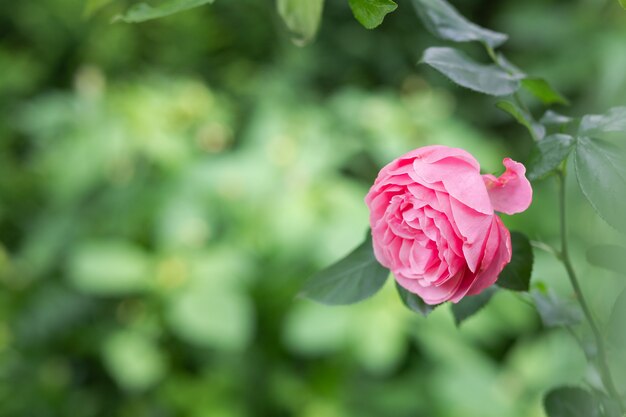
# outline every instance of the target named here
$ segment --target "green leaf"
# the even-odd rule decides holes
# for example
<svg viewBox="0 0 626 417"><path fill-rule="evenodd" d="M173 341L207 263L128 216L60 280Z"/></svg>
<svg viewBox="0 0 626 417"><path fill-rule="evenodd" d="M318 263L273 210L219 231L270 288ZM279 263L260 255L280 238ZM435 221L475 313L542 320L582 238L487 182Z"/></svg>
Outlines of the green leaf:
<svg viewBox="0 0 626 417"><path fill-rule="evenodd" d="M533 77L523 78L521 82L523 88L532 94L544 103L548 105L553 104L561 104L568 105L569 101L553 88L545 79Z"/></svg>
<svg viewBox="0 0 626 417"><path fill-rule="evenodd" d="M455 304L453 303L451 308L454 318L456 324L459 325L465 320L479 311L488 304L492 297L497 292L497 287L493 286L486 289L478 295L470 296L465 297Z"/></svg>
<svg viewBox="0 0 626 417"><path fill-rule="evenodd" d="M420 314L425 317L433 311L438 305L431 305L427 304L417 295L408 291L396 282L396 288L401 299L404 305L412 311Z"/></svg>
<svg viewBox="0 0 626 417"><path fill-rule="evenodd" d="M333 305L352 304L371 296L381 289L389 275L389 271L378 263L373 252L371 236L369 233L367 239L358 247L344 258L334 264L314 275L306 282L301 293L302 296L324 304Z"/></svg>
<svg viewBox="0 0 626 417"><path fill-rule="evenodd" d="M579 128L579 136L596 136L603 133L616 132L622 132L626 131L626 107L616 107L609 110L606 114L600 115L585 115L582 119Z"/></svg>
<svg viewBox="0 0 626 417"><path fill-rule="evenodd" d="M610 317L608 327L608 339L617 347L622 348L626 348L626 332L625 328L626 318L626 290L624 290L618 297L613 307Z"/></svg>
<svg viewBox="0 0 626 417"><path fill-rule="evenodd" d="M517 232L511 232L512 254L511 262L505 266L498 279L497 284L500 287L515 291L528 291L531 275L533 263L533 254L531 245L528 239L524 234Z"/></svg>
<svg viewBox="0 0 626 417"><path fill-rule="evenodd" d="M587 261L592 265L612 271L619 274L626 274L626 248L618 245L608 244L604 244L591 247L587 250L586 255Z"/></svg>
<svg viewBox="0 0 626 417"><path fill-rule="evenodd" d="M535 304L536 308L544 325L548 327L572 326L581 323L583 319L583 313L579 305L572 300L567 300L558 296L550 289L542 291L537 289L530 292Z"/></svg>
<svg viewBox="0 0 626 417"><path fill-rule="evenodd" d="M603 140L580 137L577 141L575 152L575 164L578 182L584 195L599 215L609 224L618 230L626 233L626 223L624 213L626 213L626 160L621 149Z"/></svg>
<svg viewBox="0 0 626 417"><path fill-rule="evenodd" d="M521 108L516 104L512 102L508 101L500 101L496 103L497 107L502 110L514 117L516 121L522 125L527 128L533 138L541 139L545 134L545 129L542 125L535 122L532 117L528 112Z"/></svg>
<svg viewBox="0 0 626 417"><path fill-rule="evenodd" d="M479 26L469 21L448 3L443 0L413 0L414 7L425 26L432 34L442 39L458 42L480 41L488 45L493 48L498 46L505 42L509 37L505 34L496 32Z"/></svg>
<svg viewBox="0 0 626 417"><path fill-rule="evenodd" d="M618 1L622 8L626 10L626 0L618 0Z"/></svg>
<svg viewBox="0 0 626 417"><path fill-rule="evenodd" d="M147 289L150 281L151 263L147 254L140 248L123 241L98 241L86 243L81 246L71 254L67 268L70 281L77 288L86 294L109 296L131 294Z"/></svg>
<svg viewBox="0 0 626 417"><path fill-rule="evenodd" d="M380 25L387 14L394 11L397 7L396 3L390 0L349 0L349 4L356 19L367 29L372 29Z"/></svg>
<svg viewBox="0 0 626 417"><path fill-rule="evenodd" d="M568 156L573 149L575 144L574 137L564 134L554 134L548 136L536 143L536 147L533 151L528 167L527 178L531 180L541 179L557 169L560 165Z"/></svg>
<svg viewBox="0 0 626 417"><path fill-rule="evenodd" d="M599 402L588 391L575 387L561 387L555 389L548 393L544 399L544 406L548 417L599 417Z"/></svg>
<svg viewBox="0 0 626 417"><path fill-rule="evenodd" d="M136 23L167 16L183 11L202 6L206 4L210 4L214 2L214 0L165 0L160 2L159 2L157 6L152 6L146 3L139 3L132 6L123 14L117 16L112 20L117 21L122 21L128 23Z"/></svg>
<svg viewBox="0 0 626 417"><path fill-rule="evenodd" d="M426 49L420 62L426 63L440 72L456 83L462 86L478 92L496 96L502 96L511 94L519 88L519 76L511 75L495 65L486 65L477 63L458 50L446 47L433 47Z"/></svg>
<svg viewBox="0 0 626 417"><path fill-rule="evenodd" d="M319 27L323 10L324 0L277 0L277 8L279 14L292 34L292 41L296 44L301 46L306 44L313 40Z"/></svg>
<svg viewBox="0 0 626 417"><path fill-rule="evenodd" d="M152 339L136 331L124 330L113 334L104 341L102 354L105 367L109 373L120 386L128 391L141 391L150 388L166 375L166 359L163 353Z"/></svg>
<svg viewBox="0 0 626 417"><path fill-rule="evenodd" d="M573 118L558 113L551 110L547 110L541 118L540 123L544 125L557 125L562 126L572 122Z"/></svg>

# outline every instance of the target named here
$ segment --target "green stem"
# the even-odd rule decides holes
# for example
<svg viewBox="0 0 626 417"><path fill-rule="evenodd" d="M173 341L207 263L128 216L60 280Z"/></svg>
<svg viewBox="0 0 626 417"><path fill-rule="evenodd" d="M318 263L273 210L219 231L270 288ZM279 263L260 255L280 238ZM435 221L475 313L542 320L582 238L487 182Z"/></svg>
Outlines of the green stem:
<svg viewBox="0 0 626 417"><path fill-rule="evenodd" d="M495 51L489 44L485 43L483 43L484 46L488 54L493 61L495 63L500 66L499 60L497 58Z"/></svg>
<svg viewBox="0 0 626 417"><path fill-rule="evenodd" d="M532 247L542 250L552 255L557 259L560 260L561 255L559 251L550 245L544 242L540 241L531 240L530 242Z"/></svg>
<svg viewBox="0 0 626 417"><path fill-rule="evenodd" d="M608 365L605 342L593 317L592 313L584 296L572 264L570 258L568 247L566 220L566 197L565 170L558 171L559 193L560 226L561 246L561 254L560 258L565 267L569 279L580 305L592 331L597 346L599 369L602 380L609 395L615 399L618 403L622 414L626 413L626 409L614 384Z"/></svg>
<svg viewBox="0 0 626 417"><path fill-rule="evenodd" d="M483 43L484 46L489 56L496 65L511 75L513 75L510 69L502 65L500 58L499 60L495 51L489 44ZM535 121L529 109L521 99L520 95L518 91L515 91L512 96L516 104L530 117L531 121ZM533 140L536 142L539 140L532 126L528 126L528 130Z"/></svg>

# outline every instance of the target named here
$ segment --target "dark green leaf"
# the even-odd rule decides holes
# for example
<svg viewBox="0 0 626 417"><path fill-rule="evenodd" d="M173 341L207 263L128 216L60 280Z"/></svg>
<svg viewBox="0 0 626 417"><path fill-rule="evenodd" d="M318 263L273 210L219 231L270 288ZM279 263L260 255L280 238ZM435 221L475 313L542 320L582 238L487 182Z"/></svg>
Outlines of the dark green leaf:
<svg viewBox="0 0 626 417"><path fill-rule="evenodd" d="M384 284L389 274L388 270L380 265L374 256L371 237L369 234L367 239L358 247L344 258L313 276L305 283L301 295L308 298L324 304L335 305L356 303L375 294Z"/></svg>
<svg viewBox="0 0 626 417"><path fill-rule="evenodd" d="M519 87L519 77L511 75L495 65L486 65L477 63L461 52L452 48L444 47L431 47L424 52L421 62L428 64L443 74L456 83L464 87L483 93L496 96L508 95L516 91Z"/></svg>
<svg viewBox="0 0 626 417"><path fill-rule="evenodd" d="M298 45L304 45L310 42L316 35L321 19L324 4L324 0L277 0L277 8L279 13L292 35L292 41Z"/></svg>
<svg viewBox="0 0 626 417"><path fill-rule="evenodd" d="M546 125L565 125L573 121L573 118L557 113L551 110L547 110L541 118L539 123Z"/></svg>
<svg viewBox="0 0 626 417"><path fill-rule="evenodd" d="M478 295L470 296L466 296L457 303L452 305L452 311L456 324L459 325L465 320L473 315L485 307L497 290L497 287L493 286L486 289Z"/></svg>
<svg viewBox="0 0 626 417"><path fill-rule="evenodd" d="M574 147L575 143L574 138L568 135L562 134L554 134L546 137L537 143L530 160L528 167L527 177L531 180L535 180L544 177L558 168L562 162L566 159Z"/></svg>
<svg viewBox="0 0 626 417"><path fill-rule="evenodd" d="M497 284L500 287L516 291L528 291L533 263L533 254L531 245L528 239L524 234L517 232L511 232L512 254L511 262L505 266L498 279Z"/></svg>
<svg viewBox="0 0 626 417"><path fill-rule="evenodd" d="M626 248L618 245L606 244L591 247L587 251L586 256L589 263L595 266L602 268L621 274L626 274Z"/></svg>
<svg viewBox="0 0 626 417"><path fill-rule="evenodd" d="M580 137L577 141L575 152L575 164L578 182L584 195L593 207L606 222L622 232L626 231L626 221L624 213L626 213L626 160L621 149L603 140Z"/></svg>
<svg viewBox="0 0 626 417"><path fill-rule="evenodd" d="M617 347L622 348L626 348L626 290L624 290L617 299L613 307L611 314L607 331L608 331L608 339Z"/></svg>
<svg viewBox="0 0 626 417"><path fill-rule="evenodd" d="M541 78L530 77L522 80L521 83L523 88L532 94L544 103L548 105L557 103L566 105L569 104L568 100L558 92L545 80Z"/></svg>
<svg viewBox="0 0 626 417"><path fill-rule="evenodd" d="M361 150L348 155L340 169L341 173L352 179L360 181L368 185L372 184L376 178L380 167L370 152L363 150Z"/></svg>
<svg viewBox="0 0 626 417"><path fill-rule="evenodd" d="M551 290L542 291L538 290L534 290L530 292L535 304L535 306L540 316L543 323L546 327L555 327L576 325L582 322L583 318L583 313L578 304L572 300L567 300L559 297Z"/></svg>
<svg viewBox="0 0 626 417"><path fill-rule="evenodd" d="M397 7L396 3L390 0L349 0L349 4L356 19L367 29L372 29L380 25L387 14L394 11Z"/></svg>
<svg viewBox="0 0 626 417"><path fill-rule="evenodd" d="M626 131L626 107L616 107L609 110L606 114L600 115L585 115L582 119L579 128L579 136L593 136L604 133L613 132L622 132Z"/></svg>
<svg viewBox="0 0 626 417"><path fill-rule="evenodd" d="M136 23L166 16L214 2L214 0L166 0L159 2L157 6L152 6L146 3L139 3L132 6L123 14L115 17L113 21L123 21L129 23Z"/></svg>
<svg viewBox="0 0 626 417"><path fill-rule="evenodd" d="M514 117L516 121L522 125L527 128L533 138L542 139L545 134L545 129L542 125L535 122L530 114L526 111L514 103L509 101L500 101L495 105L499 108Z"/></svg>
<svg viewBox="0 0 626 417"><path fill-rule="evenodd" d="M428 30L434 35L442 39L458 42L480 41L488 45L493 48L505 42L508 37L506 34L500 33L483 28L469 21L448 3L443 0L413 0L413 3L420 18Z"/></svg>
<svg viewBox="0 0 626 417"><path fill-rule="evenodd" d="M425 317L433 311L438 305L431 305L427 304L417 295L408 291L396 282L396 288L401 299L404 305L411 310L424 316Z"/></svg>
<svg viewBox="0 0 626 417"><path fill-rule="evenodd" d="M544 406L548 417L600 417L599 412L600 408L598 400L591 395L588 391L575 387L561 387L555 389L548 393L544 399Z"/></svg>

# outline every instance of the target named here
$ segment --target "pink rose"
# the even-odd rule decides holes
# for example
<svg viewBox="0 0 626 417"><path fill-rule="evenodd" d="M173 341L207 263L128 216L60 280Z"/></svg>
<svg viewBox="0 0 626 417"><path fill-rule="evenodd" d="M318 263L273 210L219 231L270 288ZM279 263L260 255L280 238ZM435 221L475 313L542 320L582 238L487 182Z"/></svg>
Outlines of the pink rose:
<svg viewBox="0 0 626 417"><path fill-rule="evenodd" d="M503 161L506 171L499 177L480 174L480 166L472 155L461 149L442 146L426 146L412 151L394 160L382 169L365 199L370 211L370 218L375 256L382 265L390 269L401 286L422 298L427 304L436 304L446 301L457 302L467 295L475 295L495 283L504 266L510 262L512 253L510 234L494 211L512 214L526 210L532 201L532 188L525 176L525 166L508 158Z"/></svg>

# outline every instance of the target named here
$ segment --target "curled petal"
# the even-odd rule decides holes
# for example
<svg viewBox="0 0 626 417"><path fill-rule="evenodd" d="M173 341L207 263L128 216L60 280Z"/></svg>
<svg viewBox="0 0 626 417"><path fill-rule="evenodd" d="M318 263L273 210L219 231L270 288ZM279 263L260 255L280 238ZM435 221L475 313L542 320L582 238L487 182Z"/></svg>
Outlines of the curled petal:
<svg viewBox="0 0 626 417"><path fill-rule="evenodd" d="M510 234L499 218L495 215L490 234L486 244L484 257L475 280L467 294L472 295L478 294L495 283L499 275L507 264L511 261L512 254L512 250Z"/></svg>
<svg viewBox="0 0 626 417"><path fill-rule="evenodd" d="M528 208L532 201L532 189L530 183L525 176L525 167L520 163L516 162L509 158L502 160L506 170L499 178L492 175L483 175L483 179L486 187L494 210L509 215L522 212Z"/></svg>
<svg viewBox="0 0 626 417"><path fill-rule="evenodd" d="M370 211L370 224L372 231L374 254L381 264L392 271L400 285L421 297L427 304L436 304L446 301L457 302L467 295L477 294L494 284L503 268L511 259L510 234L493 210L511 214L525 210L532 200L532 190L525 176L525 166L507 158L503 161L506 171L498 178L491 175L481 176L478 162L464 150L439 146L427 146L410 152L396 159L382 169L365 199Z"/></svg>

